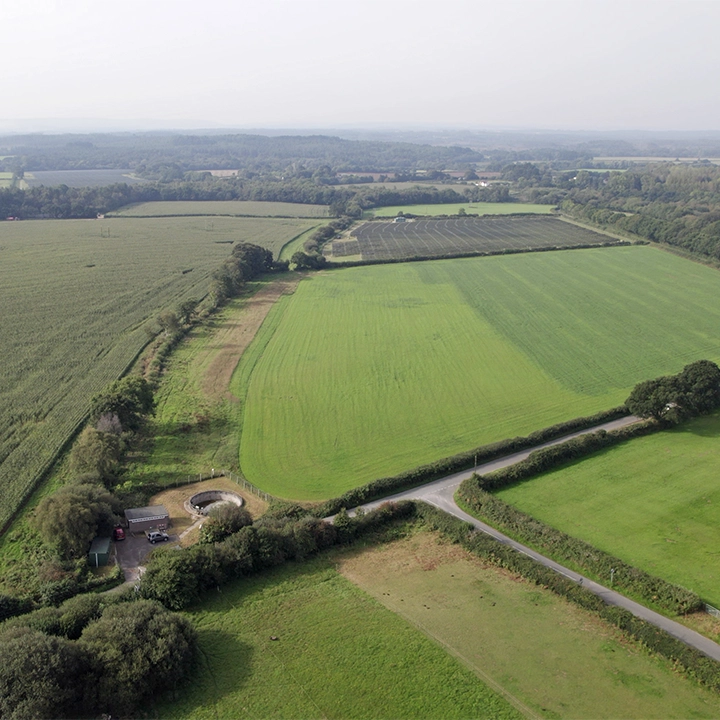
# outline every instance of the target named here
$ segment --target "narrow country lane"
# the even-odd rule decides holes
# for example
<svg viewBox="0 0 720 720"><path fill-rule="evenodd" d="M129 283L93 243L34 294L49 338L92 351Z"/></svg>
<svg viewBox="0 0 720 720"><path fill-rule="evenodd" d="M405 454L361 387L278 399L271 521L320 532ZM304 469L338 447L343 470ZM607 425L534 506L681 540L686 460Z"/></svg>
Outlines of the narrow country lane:
<svg viewBox="0 0 720 720"><path fill-rule="evenodd" d="M617 420L564 436L555 440L515 454L504 457L403 492L361 506L366 512L388 502L406 500L422 500L472 525L477 529L493 537L501 543L509 546L573 581L577 582L608 604L626 609L636 616L662 629L672 636L720 662L720 645L700 634L628 598L621 594L569 569L512 539L461 510L455 502L454 496L461 482L475 474L486 474L524 460L534 451L561 443L569 439L600 430L613 430L636 422L640 419L631 415ZM354 508L348 514L353 515L358 508Z"/></svg>

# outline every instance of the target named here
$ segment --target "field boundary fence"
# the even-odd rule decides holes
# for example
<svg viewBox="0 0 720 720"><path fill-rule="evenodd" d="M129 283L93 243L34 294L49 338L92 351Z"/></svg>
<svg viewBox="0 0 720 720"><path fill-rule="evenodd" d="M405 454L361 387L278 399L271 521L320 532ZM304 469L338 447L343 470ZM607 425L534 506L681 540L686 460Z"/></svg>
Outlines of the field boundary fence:
<svg viewBox="0 0 720 720"><path fill-rule="evenodd" d="M173 487L177 487L220 477L226 477L244 489L254 494L269 503L274 497L267 493L248 481L240 475L224 469L212 469L207 473L188 474L185 480L175 480L172 484Z"/></svg>
<svg viewBox="0 0 720 720"><path fill-rule="evenodd" d="M720 618L720 609L714 607L714 606L707 604L704 605L705 612L717 618Z"/></svg>

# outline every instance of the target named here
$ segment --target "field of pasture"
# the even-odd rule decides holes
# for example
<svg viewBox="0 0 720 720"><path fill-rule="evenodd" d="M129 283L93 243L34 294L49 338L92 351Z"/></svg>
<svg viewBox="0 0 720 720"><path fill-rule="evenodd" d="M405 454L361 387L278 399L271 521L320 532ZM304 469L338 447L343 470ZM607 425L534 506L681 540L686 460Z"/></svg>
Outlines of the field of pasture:
<svg viewBox="0 0 720 720"><path fill-rule="evenodd" d="M4 525L86 413L91 396L122 373L148 341L147 328L152 328L157 314L187 298L201 299L207 292L211 273L231 251L227 240L259 242L277 251L290 239L307 228L312 221L217 218L213 231L206 231L203 218L170 218L161 220L135 220L129 219L7 222L0 225L0 350L3 360L0 375L0 487L4 497L0 510L0 528Z"/></svg>
<svg viewBox="0 0 720 720"><path fill-rule="evenodd" d="M678 428L635 440L498 492L501 498L549 524L617 556L633 565L697 592L710 604L720 607L720 579L716 570L720 544L720 488L717 481L720 471L720 414L692 420Z"/></svg>
<svg viewBox="0 0 720 720"><path fill-rule="evenodd" d="M178 698L154 709L162 718L309 717L358 718L513 718L517 717L668 718L714 718L720 713L720 698L674 673L668 663L648 656L605 624L545 591L477 561L458 547L442 543L427 532L371 549L335 553L228 586L190 614L199 631L203 659L195 677L178 692Z"/></svg>
<svg viewBox="0 0 720 720"><path fill-rule="evenodd" d="M490 717L509 720L523 717L504 699L480 681L469 669L394 613L386 609L337 573L324 557L309 563L288 566L223 588L223 593L206 601L190 617L198 630L203 660L193 680L178 691L178 699L156 708L157 716L164 718L359 718L395 718L406 717L443 718Z"/></svg>
<svg viewBox="0 0 720 720"><path fill-rule="evenodd" d="M703 358L720 361L720 308L714 300L720 292L720 276L716 271L648 247L621 247L353 268L312 275L275 306L235 371L231 387L234 396L245 399L239 463L247 478L268 492L287 498L311 500L335 496L351 487L468 449L621 404L637 381L679 371L686 363Z"/></svg>
<svg viewBox="0 0 720 720"><path fill-rule="evenodd" d="M396 217L400 212L423 216L456 215L462 208L467 214L490 215L502 215L523 213L544 214L551 214L555 208L550 205L523 203L501 203L479 202L454 203L423 205L391 206L371 209L365 212L369 217Z"/></svg>
<svg viewBox="0 0 720 720"><path fill-rule="evenodd" d="M13 178L13 172L0 172L0 188L11 187Z"/></svg>
<svg viewBox="0 0 720 720"><path fill-rule="evenodd" d="M115 217L154 217L177 216L226 216L324 218L329 216L329 206L282 202L240 201L158 201L128 205L110 214Z"/></svg>
<svg viewBox="0 0 720 720"><path fill-rule="evenodd" d="M381 221L377 220L366 222L351 231L351 238L332 242L332 255L339 258L360 255L363 260L390 260L465 254L496 253L510 251L519 252L540 249L569 247L580 245L598 245L616 241L612 237L555 218L524 216L489 216L478 218L423 218L401 222Z"/></svg>
<svg viewBox="0 0 720 720"><path fill-rule="evenodd" d="M63 184L69 187L98 187L121 183L132 185L144 183L148 181L134 176L130 169L102 169L100 170L54 170L26 172L24 176L25 183L30 187L45 186L54 186Z"/></svg>

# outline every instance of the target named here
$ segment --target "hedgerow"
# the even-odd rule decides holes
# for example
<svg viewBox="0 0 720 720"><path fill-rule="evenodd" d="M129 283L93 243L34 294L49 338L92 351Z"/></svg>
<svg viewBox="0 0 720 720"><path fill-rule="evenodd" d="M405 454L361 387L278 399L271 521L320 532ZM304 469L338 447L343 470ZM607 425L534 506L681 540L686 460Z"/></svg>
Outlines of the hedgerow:
<svg viewBox="0 0 720 720"><path fill-rule="evenodd" d="M157 600L170 609L179 610L198 600L204 591L217 588L229 581L293 560L298 561L339 543L351 542L397 519L411 517L414 513L414 504L410 502L388 503L371 512L335 525L308 514L301 517L264 517L232 534L221 542L196 545L184 550L160 548L152 554L139 586L139 592L142 597Z"/></svg>
<svg viewBox="0 0 720 720"><path fill-rule="evenodd" d="M318 518L334 515L344 508L351 508L408 489L422 485L450 474L475 467L477 464L487 462L558 438L570 433L620 418L626 413L626 409L621 406L589 416L577 418L536 431L524 437L517 437L478 447L396 475L375 480L369 483L352 489L340 496L325 502L315 508L314 513Z"/></svg>
<svg viewBox="0 0 720 720"><path fill-rule="evenodd" d="M474 554L494 564L517 573L523 577L564 597L584 609L592 611L653 651L667 658L700 682L716 691L720 691L720 664L694 648L689 646L648 622L635 616L627 610L606 604L602 599L577 583L555 572L514 549L475 529L469 524L425 503L416 502L416 513L426 526L441 533Z"/></svg>
<svg viewBox="0 0 720 720"><path fill-rule="evenodd" d="M600 431L572 439L564 443L534 452L525 460L514 465L484 476L475 475L461 483L457 496L471 511L510 535L590 574L602 578L613 578L614 586L672 614L688 613L700 609L704 604L697 594L640 570L582 540L572 537L513 507L489 492L531 477L625 440L655 431L659 426L652 422L643 422L609 432Z"/></svg>

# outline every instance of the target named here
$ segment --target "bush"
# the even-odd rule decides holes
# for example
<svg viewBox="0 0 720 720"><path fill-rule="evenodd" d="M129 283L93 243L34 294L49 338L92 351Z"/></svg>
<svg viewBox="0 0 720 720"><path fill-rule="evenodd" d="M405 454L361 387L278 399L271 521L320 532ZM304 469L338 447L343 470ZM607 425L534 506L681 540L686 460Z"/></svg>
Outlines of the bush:
<svg viewBox="0 0 720 720"><path fill-rule="evenodd" d="M57 718L74 717L87 714L94 704L89 696L92 683L92 658L87 650L63 638L49 636L26 627L12 629L0 635L0 716L6 720L35 720L39 718Z"/></svg>
<svg viewBox="0 0 720 720"><path fill-rule="evenodd" d="M221 541L228 536L238 532L241 528L252 524L252 517L246 508L230 503L224 503L210 511L208 519L201 526L200 543L212 543Z"/></svg>
<svg viewBox="0 0 720 720"><path fill-rule="evenodd" d="M131 603L122 603L108 607L99 619L87 626L77 645L94 658L98 694L97 707L100 712L127 715L134 713L147 700L166 690L175 687L188 673L196 651L196 634L188 620L167 610L156 602L141 600Z"/></svg>

